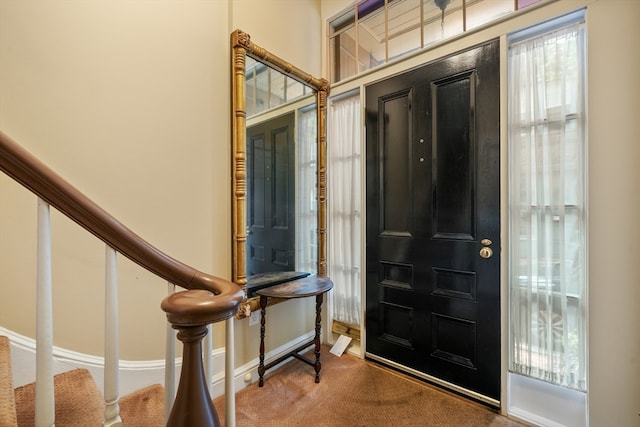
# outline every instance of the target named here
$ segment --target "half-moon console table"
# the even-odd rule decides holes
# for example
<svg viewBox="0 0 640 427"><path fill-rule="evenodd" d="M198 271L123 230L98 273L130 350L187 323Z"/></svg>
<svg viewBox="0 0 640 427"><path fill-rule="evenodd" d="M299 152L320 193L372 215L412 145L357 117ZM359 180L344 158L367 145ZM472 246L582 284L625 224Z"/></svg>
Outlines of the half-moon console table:
<svg viewBox="0 0 640 427"><path fill-rule="evenodd" d="M321 342L320 344L321 321L321 310L323 301L323 297L326 292L333 288L333 283L328 277L311 276L303 278L260 289L256 292L260 297L261 316L259 370L259 387L264 386L264 375L267 370L275 366L281 362L291 357L294 357L314 367L315 371L315 383L319 382L320 378L319 374L321 369L320 356ZM266 309L269 298L287 299L308 297L315 296L316 302L315 335L314 339L303 344L287 354L271 362L265 366L264 362L265 344L264 346ZM309 359L298 353L312 345L315 344L315 361Z"/></svg>

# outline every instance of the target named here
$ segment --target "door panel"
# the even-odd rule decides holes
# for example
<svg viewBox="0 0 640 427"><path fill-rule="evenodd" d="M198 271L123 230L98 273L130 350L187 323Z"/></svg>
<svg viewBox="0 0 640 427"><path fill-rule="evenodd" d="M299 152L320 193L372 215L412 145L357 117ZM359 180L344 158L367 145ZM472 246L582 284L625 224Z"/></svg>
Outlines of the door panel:
<svg viewBox="0 0 640 427"><path fill-rule="evenodd" d="M295 214L295 201L294 114L290 113L251 127L247 129L247 181L249 189L247 203L247 223L249 228L247 240L247 271L249 276L264 272L293 271L295 267Z"/></svg>
<svg viewBox="0 0 640 427"><path fill-rule="evenodd" d="M499 197L499 83L498 42L494 41L366 87L367 163L367 233L366 350L369 355L401 365L497 400L500 389ZM493 240L489 246L498 254L486 259L479 256L484 239Z"/></svg>
<svg viewBox="0 0 640 427"><path fill-rule="evenodd" d="M406 161L411 155L409 140L411 136L411 119L410 110L412 91L407 91L381 98L379 103L381 111L381 116L385 118L386 122L383 128L385 141L391 138L403 142L392 146L388 144L382 145L382 156L385 160L382 164L380 188L383 192L382 196L385 201L382 215L383 227L383 234L389 236L405 236L410 235L411 221L411 198L407 196L411 193L413 181L411 170Z"/></svg>
<svg viewBox="0 0 640 427"><path fill-rule="evenodd" d="M434 192L434 238L449 238L465 240L473 239L475 219L474 210L475 181L472 176L474 162L473 153L475 139L471 131L473 127L473 110L472 100L475 94L474 73L470 72L441 81L431 83L430 87L432 99L433 122L434 126L432 140L432 173Z"/></svg>

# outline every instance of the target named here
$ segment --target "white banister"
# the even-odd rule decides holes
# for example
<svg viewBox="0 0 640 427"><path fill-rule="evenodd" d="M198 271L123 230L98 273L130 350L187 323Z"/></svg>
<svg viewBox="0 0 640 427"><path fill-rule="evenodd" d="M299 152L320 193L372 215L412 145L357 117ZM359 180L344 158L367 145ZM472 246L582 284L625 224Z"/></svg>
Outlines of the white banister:
<svg viewBox="0 0 640 427"><path fill-rule="evenodd" d="M51 244L50 207L45 201L39 198L38 202L37 259L36 333L36 393L35 426L53 426L55 422L54 383L53 378L53 319L52 294Z"/></svg>
<svg viewBox="0 0 640 427"><path fill-rule="evenodd" d="M104 381L105 417L104 426L113 427L118 427L122 425L119 410L119 344L118 299L117 276L117 258L116 251L107 245L105 255L105 358Z"/></svg>
<svg viewBox="0 0 640 427"><path fill-rule="evenodd" d="M167 321L166 332L165 370L165 407L164 422L167 423L174 402L176 390L176 382L175 378L176 370L175 362L176 358L176 333L171 324ZM168 294L170 295L175 292L175 285L168 283Z"/></svg>
<svg viewBox="0 0 640 427"><path fill-rule="evenodd" d="M234 316L225 321L226 328L225 339L225 427L236 427L235 408L235 395L234 378L235 374L234 349Z"/></svg>
<svg viewBox="0 0 640 427"><path fill-rule="evenodd" d="M213 349L212 351L213 343L213 325L209 324L207 327L207 333L203 340L203 352L204 364L205 376L207 383L207 387L210 396L213 396Z"/></svg>

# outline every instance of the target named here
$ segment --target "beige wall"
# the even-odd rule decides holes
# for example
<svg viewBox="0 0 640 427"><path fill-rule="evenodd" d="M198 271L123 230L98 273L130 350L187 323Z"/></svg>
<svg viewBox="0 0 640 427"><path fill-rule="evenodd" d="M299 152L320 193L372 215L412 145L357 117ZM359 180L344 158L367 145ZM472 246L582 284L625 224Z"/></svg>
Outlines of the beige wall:
<svg viewBox="0 0 640 427"><path fill-rule="evenodd" d="M591 426L640 426L640 277L637 272L640 258L640 138L640 84L636 74L640 63L640 52L637 43L640 38L640 2L632 0L599 0L588 9L588 38L589 190L589 401Z"/></svg>
<svg viewBox="0 0 640 427"><path fill-rule="evenodd" d="M229 276L230 254L226 240L230 218L228 143L227 64L228 38L226 26L214 23L228 13L226 2L172 1L159 2L101 1L36 2L6 1L0 2L0 128L139 234L169 254L196 267L223 276ZM93 354L102 352L104 248L86 233L54 213L53 218L54 300L59 307L54 314L55 345ZM22 230L33 235L35 198L21 194L17 203L12 193L22 193L4 178L0 188L3 211L1 251L3 296L0 300L0 325L33 337L33 269L15 268L34 258L34 238L24 239ZM120 298L123 315L121 356L126 359L153 359L162 354L164 345L163 313L158 309L167 285L120 258Z"/></svg>
<svg viewBox="0 0 640 427"><path fill-rule="evenodd" d="M587 5L589 184L588 216L589 226L589 419L591 427L612 426L640 426L640 302L640 279L637 272L637 265L640 258L640 167L640 146L638 136L640 132L640 83L636 77L640 59L637 42L640 38L640 2L633 0L560 0L531 11L516 18L485 29L372 73L362 79L332 86L332 96L464 48L526 27ZM323 20L351 2L345 0L322 0ZM506 200L506 190L502 196Z"/></svg>
<svg viewBox="0 0 640 427"><path fill-rule="evenodd" d="M241 0L98 1L30 2L3 0L0 4L0 128L136 232L173 257L221 277L230 278L231 246L229 35L236 27L249 32L257 43L316 75L320 73L320 56L309 51L320 44L319 4L316 0L257 2ZM88 354L103 354L104 245L56 212L52 214L54 303L54 345ZM35 197L2 175L0 179L0 325L26 336L35 336ZM128 360L162 359L164 352L164 315L158 306L166 293L166 283L119 256L121 328L121 357ZM314 328L307 301L297 301L270 309L268 347L275 348ZM248 319L236 322L236 358L239 365L257 358L258 327L248 327ZM214 347L224 347L224 326L215 325ZM285 8L303 19L290 20Z"/></svg>
<svg viewBox="0 0 640 427"><path fill-rule="evenodd" d="M231 19L233 29L240 29L250 34L252 41L309 73L315 76L322 76L320 46L323 24L320 12L320 0L269 0L265 1L245 0L233 0Z"/></svg>

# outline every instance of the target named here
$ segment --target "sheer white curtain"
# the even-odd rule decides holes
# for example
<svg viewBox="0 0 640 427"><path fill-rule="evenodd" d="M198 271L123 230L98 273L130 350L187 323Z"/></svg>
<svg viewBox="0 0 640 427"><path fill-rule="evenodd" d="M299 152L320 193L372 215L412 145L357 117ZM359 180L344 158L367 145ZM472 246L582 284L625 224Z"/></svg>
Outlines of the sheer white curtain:
<svg viewBox="0 0 640 427"><path fill-rule="evenodd" d="M298 111L298 143L296 148L297 158L296 207L296 270L317 274L317 185L316 181L317 165L317 126L316 108L305 108Z"/></svg>
<svg viewBox="0 0 640 427"><path fill-rule="evenodd" d="M586 149L584 99L584 36L582 27L579 23L509 44L509 158L510 288L510 368L513 372L576 389L586 390L586 206Z"/></svg>
<svg viewBox="0 0 640 427"><path fill-rule="evenodd" d="M360 102L359 95L334 101L330 104L328 138L328 272L334 284L333 297L333 317L337 320L356 325L360 325L361 287L361 178Z"/></svg>

